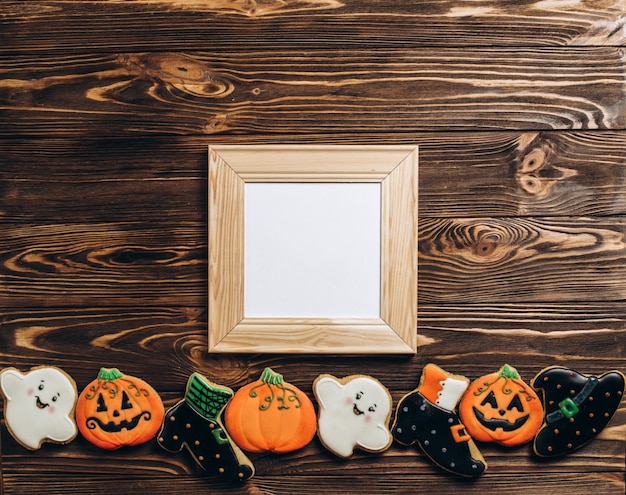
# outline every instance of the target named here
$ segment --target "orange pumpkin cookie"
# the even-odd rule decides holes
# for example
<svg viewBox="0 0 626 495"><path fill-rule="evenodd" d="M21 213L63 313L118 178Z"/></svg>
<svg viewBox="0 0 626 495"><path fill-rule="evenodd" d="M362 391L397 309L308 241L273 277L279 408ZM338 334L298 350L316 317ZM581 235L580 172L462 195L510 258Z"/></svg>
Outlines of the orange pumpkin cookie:
<svg viewBox="0 0 626 495"><path fill-rule="evenodd" d="M283 376L266 367L260 378L238 390L228 404L224 417L225 424L232 439L243 449L250 452L267 452L284 453L297 450L307 445L315 435L316 427L316 415L313 404L306 394L293 385L283 380Z"/></svg>
<svg viewBox="0 0 626 495"><path fill-rule="evenodd" d="M85 387L78 399L76 410L76 419L79 430L85 439L97 446L108 450L145 443L154 437L161 426L165 413L163 404L158 394L148 383L138 378L123 374L117 369L101 368L97 378Z"/></svg>
<svg viewBox="0 0 626 495"><path fill-rule="evenodd" d="M460 403L459 410L460 417L468 432L475 440L486 442L494 442L506 446L516 446L530 441L536 434L543 420L543 407L540 399L530 386L523 382L515 368L505 364L498 372L486 375L476 380L469 386Z"/></svg>

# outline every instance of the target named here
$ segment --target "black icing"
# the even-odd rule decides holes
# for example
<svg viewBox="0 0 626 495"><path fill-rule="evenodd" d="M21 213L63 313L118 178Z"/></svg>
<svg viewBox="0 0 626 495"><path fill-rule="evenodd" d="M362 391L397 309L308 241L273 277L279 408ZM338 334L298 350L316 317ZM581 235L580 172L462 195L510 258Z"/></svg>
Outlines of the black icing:
<svg viewBox="0 0 626 495"><path fill-rule="evenodd" d="M451 428L455 427L464 433L462 424L457 414L441 408L431 403L420 392L414 392L406 396L399 403L394 424L392 428L392 433L395 439L402 444L409 445L417 442L419 446L434 463L446 470L459 475L472 477L481 475L486 469L486 465L482 460L473 458L470 449L470 445L475 446L469 437L460 441L457 434L456 438Z"/></svg>
<svg viewBox="0 0 626 495"><path fill-rule="evenodd" d="M590 441L605 428L619 406L624 390L625 384L624 375L615 371L608 372L597 378L597 382L589 394L580 394L592 378L566 368L554 367L541 372L532 380L532 386L539 391L543 399L546 421L534 439L534 450L537 455L544 457L557 456L569 453L581 447ZM578 411L570 417L558 412L564 408L559 406L563 401L573 403L574 398L586 396L577 406Z"/></svg>
<svg viewBox="0 0 626 495"><path fill-rule="evenodd" d="M251 477L254 473L254 468L251 461L238 449L218 422L200 415L185 401L181 401L166 413L163 427L158 436L158 445L171 452L180 452L184 447L191 453L197 463L210 475L232 481L243 481Z"/></svg>
<svg viewBox="0 0 626 495"><path fill-rule="evenodd" d="M524 416L512 423L507 420L494 418L495 419L486 419L484 415L478 409L474 407L473 410L475 416L481 425L490 430L495 432L496 430L501 429L506 432L516 431L524 425L529 418L529 414Z"/></svg>
<svg viewBox="0 0 626 495"><path fill-rule="evenodd" d="M151 414L149 411L145 411L138 414L129 420L123 420L117 423L111 421L107 423L102 422L98 417L90 417L85 420L85 423L88 429L93 430L99 427L102 430L106 432L113 433L120 432L125 429L130 430L134 429L138 424L142 418L148 421L151 419Z"/></svg>

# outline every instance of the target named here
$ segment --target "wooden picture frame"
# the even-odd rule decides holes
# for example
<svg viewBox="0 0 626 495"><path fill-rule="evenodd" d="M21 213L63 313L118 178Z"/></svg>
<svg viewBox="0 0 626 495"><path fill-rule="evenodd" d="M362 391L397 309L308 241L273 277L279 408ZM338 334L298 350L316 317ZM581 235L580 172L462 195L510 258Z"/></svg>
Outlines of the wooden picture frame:
<svg viewBox="0 0 626 495"><path fill-rule="evenodd" d="M416 146L322 146L300 145L210 145L209 150L208 194L209 200L208 243L208 331L209 353L412 354L416 352L417 338L417 235L418 151ZM375 318L255 318L244 315L244 267L245 184L249 182L301 183L306 182L379 183L381 203L380 220L380 316Z"/></svg>

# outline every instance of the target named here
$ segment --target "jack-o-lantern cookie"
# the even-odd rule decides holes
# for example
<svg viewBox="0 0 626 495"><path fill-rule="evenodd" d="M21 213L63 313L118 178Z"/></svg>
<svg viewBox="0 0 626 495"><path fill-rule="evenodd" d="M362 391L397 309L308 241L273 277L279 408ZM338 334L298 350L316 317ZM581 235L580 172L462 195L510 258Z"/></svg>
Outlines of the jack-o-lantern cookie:
<svg viewBox="0 0 626 495"><path fill-rule="evenodd" d="M313 390L319 406L318 435L323 445L330 451L340 457L346 458L352 455L355 448L374 453L385 451L391 444L393 439L388 428L392 405L392 398L387 389L377 379L364 375L354 375L339 379L331 375L323 374L314 381Z"/></svg>
<svg viewBox="0 0 626 495"><path fill-rule="evenodd" d="M499 371L481 377L470 384L459 405L459 413L462 421L470 435L476 440L484 442L495 442L505 446L515 446L523 444L531 440L535 435L543 420L543 409L541 401L532 388L522 381L516 369L506 364Z"/></svg>
<svg viewBox="0 0 626 495"><path fill-rule="evenodd" d="M209 474L228 481L243 482L254 475L254 465L232 439L220 421L220 417L224 408L234 395L230 388L213 383L198 373L193 373L188 380L184 399L168 410L162 428L157 437L158 444L167 451L177 453L186 448L200 467Z"/></svg>
<svg viewBox="0 0 626 495"><path fill-rule="evenodd" d="M456 413L457 404L469 385L469 379L463 376L450 374L433 363L425 365L418 388L403 397L398 404L395 421L391 431L394 437L400 444L409 445L416 443L431 461L446 471L465 477L478 477L488 468L486 462Z"/></svg>
<svg viewBox="0 0 626 495"><path fill-rule="evenodd" d="M74 380L61 369L54 367L37 367L23 374L15 368L7 368L0 372L0 388L5 400L4 418L9 431L19 444L30 450L37 450L46 442L66 444L73 440L78 432L74 418L74 410L78 394Z"/></svg>
<svg viewBox="0 0 626 495"><path fill-rule="evenodd" d="M534 440L533 450L538 456L545 457L559 456L574 451L590 441L605 428L618 408L625 389L625 377L620 371L609 371L599 376L585 375L563 367L556 366L544 369L535 376L530 385L541 392L545 410L545 420Z"/></svg>
<svg viewBox="0 0 626 495"><path fill-rule="evenodd" d="M307 445L316 433L316 414L313 404L304 392L284 380L283 376L266 367L260 378L238 390L228 404L224 414L224 422L231 437L243 449L250 452L267 452L284 453L297 450Z"/></svg>
<svg viewBox="0 0 626 495"><path fill-rule="evenodd" d="M152 439L161 426L165 411L162 401L156 391L142 379L121 373L118 369L101 368L97 378L87 385L80 394L76 409L76 419L80 432L86 440L103 449L111 450L126 446L139 445Z"/></svg>

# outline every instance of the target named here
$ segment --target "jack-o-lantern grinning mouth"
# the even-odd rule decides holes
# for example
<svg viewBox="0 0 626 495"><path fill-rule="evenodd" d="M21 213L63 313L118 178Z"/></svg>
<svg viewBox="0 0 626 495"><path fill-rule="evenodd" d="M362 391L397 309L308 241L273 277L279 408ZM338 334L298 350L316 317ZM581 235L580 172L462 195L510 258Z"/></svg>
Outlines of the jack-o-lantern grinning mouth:
<svg viewBox="0 0 626 495"><path fill-rule="evenodd" d="M497 429L501 429L506 432L509 432L517 430L525 424L529 417L528 415L521 417L512 423L505 419L486 419L484 415L474 406L473 411L477 419L481 425L488 429L492 431L496 431Z"/></svg>
<svg viewBox="0 0 626 495"><path fill-rule="evenodd" d="M86 425L91 431L98 427L102 430L109 433L114 433L122 431L123 429L130 430L134 429L142 418L148 421L151 419L151 414L149 411L145 411L138 414L130 420L123 420L118 423L111 421L107 423L102 422L99 418L91 416L85 420Z"/></svg>
<svg viewBox="0 0 626 495"><path fill-rule="evenodd" d="M36 404L37 408L42 409L44 409L50 405L48 403L44 403L40 400L39 396L36 396Z"/></svg>

